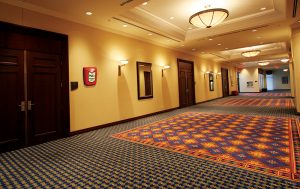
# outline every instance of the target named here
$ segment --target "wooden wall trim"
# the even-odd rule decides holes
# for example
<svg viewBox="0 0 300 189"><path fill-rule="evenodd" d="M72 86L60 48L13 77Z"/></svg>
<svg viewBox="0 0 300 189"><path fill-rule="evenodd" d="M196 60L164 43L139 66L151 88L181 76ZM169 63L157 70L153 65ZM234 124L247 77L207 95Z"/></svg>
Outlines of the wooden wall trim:
<svg viewBox="0 0 300 189"><path fill-rule="evenodd" d="M128 122L147 117L154 115L163 113L172 111L180 108L178 107L174 108L173 108L165 110L152 113L144 115L131 118L118 121L105 124L96 126L93 127L80 130L71 132L70 133L69 135L72 136L88 132L96 130L103 128L104 128L116 125Z"/></svg>

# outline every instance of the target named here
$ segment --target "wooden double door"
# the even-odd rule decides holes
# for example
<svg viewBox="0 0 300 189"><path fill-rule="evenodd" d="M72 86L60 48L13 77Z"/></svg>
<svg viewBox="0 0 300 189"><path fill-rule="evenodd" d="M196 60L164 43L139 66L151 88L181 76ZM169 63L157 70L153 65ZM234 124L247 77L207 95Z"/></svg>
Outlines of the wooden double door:
<svg viewBox="0 0 300 189"><path fill-rule="evenodd" d="M178 65L178 69L179 87L179 99L180 107L185 107L190 106L195 104L195 94L194 71L194 67L193 62L179 59L177 61Z"/></svg>
<svg viewBox="0 0 300 189"><path fill-rule="evenodd" d="M2 46L0 49L0 113L0 152L6 151L36 144L60 138L66 136L69 127L68 122L68 118L62 116L66 116L62 111L69 113L65 102L63 102L68 94L64 94L65 87L64 75L63 77L64 67L62 66L63 58L61 53L43 51L43 46L38 46L41 51L37 51L29 46L27 50L25 45L25 48L21 49L6 48ZM17 33L21 38L26 41L24 34ZM29 41L29 43L35 43L35 40ZM9 44L10 39L7 39Z"/></svg>

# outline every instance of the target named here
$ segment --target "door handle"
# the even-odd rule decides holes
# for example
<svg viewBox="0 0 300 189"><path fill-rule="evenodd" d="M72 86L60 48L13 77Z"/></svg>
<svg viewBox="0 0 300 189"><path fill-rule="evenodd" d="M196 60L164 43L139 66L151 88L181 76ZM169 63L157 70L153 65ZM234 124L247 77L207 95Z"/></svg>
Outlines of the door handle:
<svg viewBox="0 0 300 189"><path fill-rule="evenodd" d="M21 107L20 108L22 112L25 111L26 111L26 101L21 101L21 104L17 106Z"/></svg>
<svg viewBox="0 0 300 189"><path fill-rule="evenodd" d="M31 103L33 102L30 101L28 101L28 110L32 110L32 106L36 105Z"/></svg>

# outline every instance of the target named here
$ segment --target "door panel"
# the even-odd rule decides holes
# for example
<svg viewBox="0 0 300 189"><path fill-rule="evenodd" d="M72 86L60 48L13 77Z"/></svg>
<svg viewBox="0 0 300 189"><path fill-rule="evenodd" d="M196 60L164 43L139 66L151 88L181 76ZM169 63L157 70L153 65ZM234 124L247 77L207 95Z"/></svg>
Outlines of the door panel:
<svg viewBox="0 0 300 189"><path fill-rule="evenodd" d="M188 91L187 89L188 99L187 97L188 101L188 105L193 105L194 103L194 78L192 72L188 72L186 73L187 77L187 87Z"/></svg>
<svg viewBox="0 0 300 189"><path fill-rule="evenodd" d="M23 51L3 49L0 49L0 84L1 88L0 93L0 114L1 112L0 121L0 147L1 151L5 151L11 149L22 147L25 143L25 139L23 133L25 128L24 112L21 112L21 107L18 107L24 99L24 83L23 76L24 70L23 61L24 63L23 55Z"/></svg>
<svg viewBox="0 0 300 189"><path fill-rule="evenodd" d="M61 85L60 64L60 59L59 55L48 54L32 52L27 52L28 76L28 110L29 120L29 144L36 144L47 141L59 138L61 136L60 109L60 103L61 105L60 96ZM30 108L30 103L32 104Z"/></svg>
<svg viewBox="0 0 300 189"><path fill-rule="evenodd" d="M180 71L179 76L179 87L180 85L179 89L180 101L180 106L182 106L183 107L188 105L188 98L186 92L187 87L186 84L186 76L184 71Z"/></svg>

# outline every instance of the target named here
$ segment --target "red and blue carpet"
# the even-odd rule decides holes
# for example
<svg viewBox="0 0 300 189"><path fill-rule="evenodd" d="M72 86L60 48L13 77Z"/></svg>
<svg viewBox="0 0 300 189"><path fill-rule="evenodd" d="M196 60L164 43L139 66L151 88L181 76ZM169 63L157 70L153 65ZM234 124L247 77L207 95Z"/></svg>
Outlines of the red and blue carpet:
<svg viewBox="0 0 300 189"><path fill-rule="evenodd" d="M123 132L112 135L115 138L160 148L227 165L286 179L300 181L299 172L299 159L296 160L295 154L299 153L299 141L294 141L299 139L299 120L290 118L259 116L250 116L234 114L213 114L194 112L187 112L164 120Z"/></svg>
<svg viewBox="0 0 300 189"><path fill-rule="evenodd" d="M289 92L263 92L261 93L239 93L240 96L266 96L270 97L268 96L275 97L290 97L291 95L291 93Z"/></svg>
<svg viewBox="0 0 300 189"><path fill-rule="evenodd" d="M294 103L292 99L285 98L279 99L274 99L256 98L245 99L241 98L225 98L220 101L216 101L213 105L232 106L256 106L275 107L294 108Z"/></svg>

